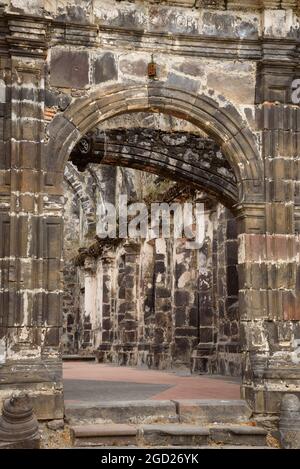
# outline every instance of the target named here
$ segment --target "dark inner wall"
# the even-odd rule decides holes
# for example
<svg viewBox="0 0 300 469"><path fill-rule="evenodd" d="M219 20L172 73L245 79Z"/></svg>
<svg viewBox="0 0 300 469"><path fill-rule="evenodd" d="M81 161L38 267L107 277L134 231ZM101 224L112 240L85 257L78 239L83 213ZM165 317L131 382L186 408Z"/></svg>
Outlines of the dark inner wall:
<svg viewBox="0 0 300 469"><path fill-rule="evenodd" d="M118 363L124 365L143 365L153 368L188 367L194 372L223 374L235 376L240 375L240 362L238 298L236 221L229 211L208 198L206 204L208 212L218 220L213 224L212 237L207 236L201 250L188 250L171 239L167 240L165 254L159 251L154 241L146 243L130 243L111 249L112 259L107 266L106 259L100 256L95 262L102 265L102 305L98 309L101 315L99 329L101 338L100 343L95 343L93 318L85 314L84 306L86 266L75 266L74 258L66 261L64 272L65 289L63 305L64 317L63 341L65 354L96 354L99 361ZM74 249L75 223L70 216L66 220L65 233L72 232L70 242ZM183 285L181 279L190 274L188 281ZM146 263L142 254L147 249ZM73 218L78 216L78 211L74 210ZM93 275L100 276L95 267ZM68 235L66 235L66 246L68 246ZM78 231L81 225L77 222Z"/></svg>

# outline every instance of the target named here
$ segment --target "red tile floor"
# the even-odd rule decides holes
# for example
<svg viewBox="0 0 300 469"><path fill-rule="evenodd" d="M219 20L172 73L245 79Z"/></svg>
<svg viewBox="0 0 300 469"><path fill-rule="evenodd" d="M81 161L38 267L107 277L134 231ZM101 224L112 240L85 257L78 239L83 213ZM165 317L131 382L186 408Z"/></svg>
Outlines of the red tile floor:
<svg viewBox="0 0 300 469"><path fill-rule="evenodd" d="M111 394L111 399L123 400L148 399L160 400L181 399L223 399L227 400L240 399L240 380L237 378L201 375L192 375L178 371L160 371L102 364L92 362L66 361L63 368L65 387L65 398L67 402L78 402L89 399L108 400Z"/></svg>

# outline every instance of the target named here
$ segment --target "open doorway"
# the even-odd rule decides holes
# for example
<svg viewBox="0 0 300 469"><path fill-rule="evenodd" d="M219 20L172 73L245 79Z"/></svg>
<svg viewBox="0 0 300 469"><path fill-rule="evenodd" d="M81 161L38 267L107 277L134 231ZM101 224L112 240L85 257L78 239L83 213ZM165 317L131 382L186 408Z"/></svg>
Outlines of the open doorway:
<svg viewBox="0 0 300 469"><path fill-rule="evenodd" d="M177 397L196 398L238 398L241 372L241 353L238 300L237 233L232 196L237 192L235 175L218 145L202 131L186 121L162 114L136 113L112 118L82 138L73 150L65 172L65 250L63 314L63 334L62 339L65 361L65 395L67 400L86 399L98 393L99 399L123 397L125 384L128 399ZM199 204L203 205L204 227L203 242L195 249L190 248L188 240L183 236L175 240L173 228L169 238L136 239L116 238L99 239L100 226L99 207L109 203L118 208L120 195L126 195L129 204L144 202L149 207L153 203ZM123 391L118 393L119 386L112 388L112 383L121 383ZM99 362L98 368L92 367L88 360ZM191 177L186 176L191 167L195 169ZM132 367L125 374L120 367ZM161 370L157 374L145 370ZM225 377L220 387L220 376ZM87 393L88 381L91 389Z"/></svg>

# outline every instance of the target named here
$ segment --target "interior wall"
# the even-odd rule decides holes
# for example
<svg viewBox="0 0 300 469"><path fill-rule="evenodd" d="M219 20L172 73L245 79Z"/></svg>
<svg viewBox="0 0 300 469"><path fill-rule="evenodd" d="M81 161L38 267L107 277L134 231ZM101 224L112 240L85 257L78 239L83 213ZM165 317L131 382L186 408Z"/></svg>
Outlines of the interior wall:
<svg viewBox="0 0 300 469"><path fill-rule="evenodd" d="M186 249L186 239L131 240L108 248L94 256L84 256L84 261L78 266L78 249L83 250L92 242L88 235L87 225L82 221L83 213L81 204L69 183L65 188L67 201L65 207L66 214L65 223L66 250L74 256L65 266L64 328L63 341L65 354L96 355L99 361L116 363L124 365L140 365L152 368L167 369L173 367L188 368L195 372L240 375L239 325L237 301L238 283L236 266L237 260L237 240L235 220L229 210L207 195L196 190L193 195L181 193L175 200L183 202L187 200L202 201L205 205L205 241L199 250ZM92 167L97 183L94 188L95 203L117 200L119 193L127 193L129 201L147 200L147 193L151 197L166 193L170 188L176 194L176 184L171 181L162 181L157 176L130 169L101 165ZM89 171L77 174L83 188L87 183L91 191Z"/></svg>

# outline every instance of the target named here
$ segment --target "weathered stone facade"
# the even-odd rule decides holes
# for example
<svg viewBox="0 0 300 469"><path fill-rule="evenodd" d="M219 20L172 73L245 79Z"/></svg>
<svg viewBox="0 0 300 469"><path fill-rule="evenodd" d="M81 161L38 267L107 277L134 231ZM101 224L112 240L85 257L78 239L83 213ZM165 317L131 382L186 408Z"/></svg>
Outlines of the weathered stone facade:
<svg viewBox="0 0 300 469"><path fill-rule="evenodd" d="M292 81L299 76L299 22L300 6L298 0L217 1L123 2L98 0L77 2L44 0L1 0L0 5L0 281L0 393L2 398L20 389L31 393L38 418L60 418L63 413L61 366L61 338L63 286L62 278L63 222L64 197L63 174L72 150L84 136L113 117L132 112L162 113L187 120L216 142L235 175L237 192L228 196L219 184L213 185L211 194L231 208L237 220L238 245L239 305L243 378L242 393L256 413L278 413L283 392L300 393L299 347L300 333L299 242L300 219L299 130L299 105L292 102ZM189 165L182 176L188 185L192 181L200 191L205 189ZM148 68L152 53L156 67L156 79L149 79ZM109 281L111 265L109 258L103 266L105 280ZM158 163L152 162L158 174L163 170ZM217 268L225 270L225 261Z"/></svg>

